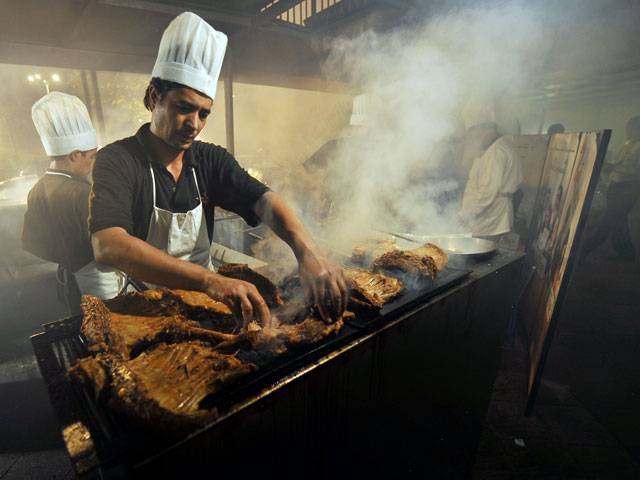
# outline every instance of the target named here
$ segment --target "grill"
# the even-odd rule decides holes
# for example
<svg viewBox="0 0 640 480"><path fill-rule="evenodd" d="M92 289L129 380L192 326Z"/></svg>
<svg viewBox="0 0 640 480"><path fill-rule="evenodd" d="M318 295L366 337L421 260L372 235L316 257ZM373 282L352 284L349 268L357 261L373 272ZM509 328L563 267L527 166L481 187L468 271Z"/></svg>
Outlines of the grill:
<svg viewBox="0 0 640 480"><path fill-rule="evenodd" d="M447 268L433 281L427 282L418 289L408 292L384 307L378 317L368 321L357 319L348 321L339 334L329 338L318 345L284 355L264 366L237 386L224 390L211 399L210 404L216 408L219 415L218 420L178 443L154 439L137 430L94 401L91 393L66 379L66 371L79 358L90 355L80 332L81 317L77 316L45 324L43 332L33 335L31 339L36 358L43 378L47 386L52 404L61 425L68 452L79 476L85 478L135 472L140 466L150 463L157 456L171 454L171 450L204 435L215 429L220 422L234 416L246 406L270 395L286 384L305 374L307 367L331 360L334 352L372 331L383 326L409 309L423 303L465 279L471 271Z"/></svg>

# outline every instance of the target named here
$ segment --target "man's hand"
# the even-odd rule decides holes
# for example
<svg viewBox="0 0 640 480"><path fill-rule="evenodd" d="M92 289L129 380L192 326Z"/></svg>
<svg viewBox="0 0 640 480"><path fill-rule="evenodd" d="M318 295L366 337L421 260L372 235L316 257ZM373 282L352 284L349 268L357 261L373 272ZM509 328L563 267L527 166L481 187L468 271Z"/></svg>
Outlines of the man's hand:
<svg viewBox="0 0 640 480"><path fill-rule="evenodd" d="M213 273L205 280L205 287L204 291L213 299L224 303L230 307L236 316L242 316L245 325L255 320L264 327L267 328L271 326L271 316L267 304L254 285L248 282L222 276L218 274Z"/></svg>
<svg viewBox="0 0 640 480"><path fill-rule="evenodd" d="M349 290L341 267L315 251L310 250L301 257L299 263L299 272L307 303L312 306L317 306L324 321L329 322L340 320L346 309L349 296Z"/></svg>

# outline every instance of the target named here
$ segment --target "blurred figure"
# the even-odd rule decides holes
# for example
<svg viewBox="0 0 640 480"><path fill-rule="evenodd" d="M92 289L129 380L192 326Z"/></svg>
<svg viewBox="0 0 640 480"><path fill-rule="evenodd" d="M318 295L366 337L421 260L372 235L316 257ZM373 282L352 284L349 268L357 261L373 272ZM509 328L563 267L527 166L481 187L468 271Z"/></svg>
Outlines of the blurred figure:
<svg viewBox="0 0 640 480"><path fill-rule="evenodd" d="M550 125L547 131L547 135L565 133L565 126L561 123L556 123L551 125Z"/></svg>
<svg viewBox="0 0 640 480"><path fill-rule="evenodd" d="M335 175L333 163L339 155L344 142L361 135L366 135L369 130L368 104L369 98L367 93L355 96L353 100L352 112L349 123L341 133L339 137L326 142L303 163L304 170L311 176L312 186L304 185L304 191L302 197L306 198L304 210L311 213L315 221L322 223L331 219L338 204L346 193L344 189L338 188L338 184L331 177Z"/></svg>
<svg viewBox="0 0 640 480"><path fill-rule="evenodd" d="M626 128L626 140L612 163L604 167L606 171L610 171L609 182L606 198L607 204L606 209L592 235L587 238L584 249L584 256L586 256L611 237L612 245L620 260L635 261L636 257L636 250L632 241L628 223L628 217L640 197L640 116L635 116L628 121Z"/></svg>
<svg viewBox="0 0 640 480"><path fill-rule="evenodd" d="M515 153L512 142L506 137L499 135L496 123L492 122L487 122L472 127L467 131L471 147L482 153L473 160L464 193L460 213L462 223L476 236L487 238L497 241L505 234L513 230L514 216L514 205L513 198L522 181L522 167L518 158Z"/></svg>

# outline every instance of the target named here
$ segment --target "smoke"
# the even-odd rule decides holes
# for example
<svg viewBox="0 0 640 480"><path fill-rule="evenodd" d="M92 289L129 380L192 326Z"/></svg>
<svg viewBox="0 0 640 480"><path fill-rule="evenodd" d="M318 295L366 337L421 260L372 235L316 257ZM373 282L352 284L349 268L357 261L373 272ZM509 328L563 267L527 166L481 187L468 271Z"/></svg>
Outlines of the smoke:
<svg viewBox="0 0 640 480"><path fill-rule="evenodd" d="M457 206L453 200L464 185L464 176L459 174L464 128L485 121L498 121L505 132L513 122L509 115L499 118L500 112L508 111L509 101L527 85L527 80L543 63L549 46L544 34L541 16L534 10L514 2L490 8L469 8L438 15L421 24L399 28L387 33L365 32L355 37L338 39L332 45L323 71L328 78L351 82L368 96L367 109L368 127L345 135L329 163L328 174L323 187L332 200L337 219L333 224L323 226L323 236L339 249L371 234L372 229L404 231L426 234L461 231L456 219Z"/></svg>

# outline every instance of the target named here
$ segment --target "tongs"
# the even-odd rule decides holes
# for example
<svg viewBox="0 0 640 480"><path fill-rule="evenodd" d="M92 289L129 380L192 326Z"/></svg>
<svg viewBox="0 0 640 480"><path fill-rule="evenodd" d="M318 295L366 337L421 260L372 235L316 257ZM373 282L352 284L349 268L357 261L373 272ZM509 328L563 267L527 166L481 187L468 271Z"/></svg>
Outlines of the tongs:
<svg viewBox="0 0 640 480"><path fill-rule="evenodd" d="M445 238L465 238L472 237L472 232L464 233L447 234L435 235L420 235L408 233L401 233L389 231L378 229L374 229L375 231L391 235L401 239L409 241L415 243L423 244L427 242L431 239L447 237Z"/></svg>

